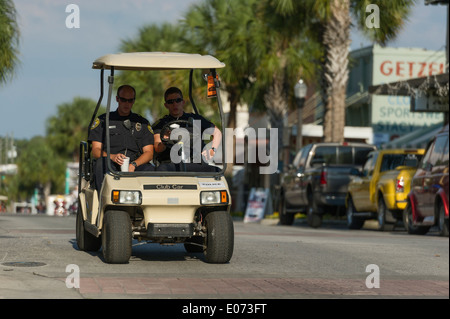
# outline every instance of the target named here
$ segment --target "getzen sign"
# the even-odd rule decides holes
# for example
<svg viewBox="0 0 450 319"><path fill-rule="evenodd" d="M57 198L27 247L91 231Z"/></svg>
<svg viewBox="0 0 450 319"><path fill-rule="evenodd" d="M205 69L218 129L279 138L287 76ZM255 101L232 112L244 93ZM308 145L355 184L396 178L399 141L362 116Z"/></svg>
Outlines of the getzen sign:
<svg viewBox="0 0 450 319"><path fill-rule="evenodd" d="M380 71L382 75L387 76L393 76L411 78L429 76L435 74L439 74L444 73L444 63L432 62L424 62L402 61L397 61L385 60L380 65Z"/></svg>
<svg viewBox="0 0 450 319"><path fill-rule="evenodd" d="M414 48L382 48L378 46L374 46L373 53L373 72L372 85L376 85L404 81L415 78L420 78L440 74L445 72L445 51L431 51ZM428 112L411 112L411 100L410 96L393 95L377 95L372 95L371 118L375 144L380 144L388 142L392 139L429 126L442 121L443 117L442 113L436 112L432 113Z"/></svg>

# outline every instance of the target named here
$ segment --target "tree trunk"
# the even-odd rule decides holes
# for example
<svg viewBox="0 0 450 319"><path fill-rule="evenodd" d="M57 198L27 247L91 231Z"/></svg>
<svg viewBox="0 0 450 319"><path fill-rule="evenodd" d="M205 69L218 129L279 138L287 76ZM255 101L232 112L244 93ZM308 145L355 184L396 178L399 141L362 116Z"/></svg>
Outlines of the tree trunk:
<svg viewBox="0 0 450 319"><path fill-rule="evenodd" d="M234 131L236 128L237 123L236 116L238 101L239 101L238 96L233 88L229 88L227 91L229 95L228 100L230 104L230 110L228 119L227 128L231 128ZM236 143L235 139L233 137L233 146L232 150L227 150L227 152L232 152L233 162L227 163L227 167L224 174L228 179L231 183L232 179L232 175L234 163L235 159ZM225 129L223 129L221 134L225 134ZM227 158L222 159L225 161Z"/></svg>
<svg viewBox="0 0 450 319"><path fill-rule="evenodd" d="M287 114L288 108L288 99L286 91L284 87L284 77L281 75L276 75L276 73L273 77L273 81L271 85L264 96L264 99L272 128L278 129L278 151L285 156L283 139L284 125L284 121ZM286 163L288 159L284 158L283 158Z"/></svg>
<svg viewBox="0 0 450 319"><path fill-rule="evenodd" d="M348 59L350 39L349 35L350 25L349 0L333 0L330 4L331 17L327 21L324 32L323 40L326 50L326 54L322 79L324 87L322 99L325 106L323 120L323 130L324 142L344 142L345 108L346 90L348 79Z"/></svg>

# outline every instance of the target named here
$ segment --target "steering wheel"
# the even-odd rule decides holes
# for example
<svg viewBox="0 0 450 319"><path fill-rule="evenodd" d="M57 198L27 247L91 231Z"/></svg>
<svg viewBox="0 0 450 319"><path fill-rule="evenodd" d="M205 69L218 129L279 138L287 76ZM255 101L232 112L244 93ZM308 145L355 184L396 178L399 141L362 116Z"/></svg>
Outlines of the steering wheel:
<svg viewBox="0 0 450 319"><path fill-rule="evenodd" d="M181 128L181 126L186 129L192 128L189 132L190 141L192 147L193 136L194 138L193 127L193 123L189 121L185 120L175 120L165 124L161 129L160 134L160 138L164 145L168 146L172 146L180 141L180 139L175 140L171 140L170 137L172 131L178 128ZM170 136L168 138L164 137L166 136Z"/></svg>

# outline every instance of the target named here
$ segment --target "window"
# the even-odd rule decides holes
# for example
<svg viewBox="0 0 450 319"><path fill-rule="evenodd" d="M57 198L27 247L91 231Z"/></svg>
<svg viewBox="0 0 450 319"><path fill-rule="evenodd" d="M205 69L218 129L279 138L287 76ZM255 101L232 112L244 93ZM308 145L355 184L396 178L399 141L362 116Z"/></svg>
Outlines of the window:
<svg viewBox="0 0 450 319"><path fill-rule="evenodd" d="M430 142L429 142L427 146L427 149L425 154L423 158L422 159L421 164L419 165L422 169L427 170L427 168L430 169L429 164L429 160L434 147L434 143Z"/></svg>
<svg viewBox="0 0 450 319"><path fill-rule="evenodd" d="M297 168L299 167L300 158L303 152L304 152L304 148L302 148L296 155L293 162L293 166Z"/></svg>
<svg viewBox="0 0 450 319"><path fill-rule="evenodd" d="M326 165L335 164L337 163L337 160L336 156L337 150L335 146L322 146L316 148L314 157L312 158L312 162L316 163L321 162L325 163Z"/></svg>
<svg viewBox="0 0 450 319"><path fill-rule="evenodd" d="M361 166L366 162L368 154L372 151L373 151L373 148L363 147L355 147L355 164L357 165L361 165Z"/></svg>
<svg viewBox="0 0 450 319"><path fill-rule="evenodd" d="M442 163L442 165L447 166L449 166L449 147L448 134L447 137L447 142L445 144L445 148L443 152Z"/></svg>
<svg viewBox="0 0 450 319"><path fill-rule="evenodd" d="M399 166L405 165L405 161L407 157L407 154L385 154L382 160L380 172L389 171L387 170L392 170Z"/></svg>
<svg viewBox="0 0 450 319"><path fill-rule="evenodd" d="M311 150L312 146L312 144L305 146L302 150L302 151L297 168L300 169L300 168L304 168L306 164L306 160Z"/></svg>
<svg viewBox="0 0 450 319"><path fill-rule="evenodd" d="M363 170L363 176L369 176L373 174L374 166L376 162L377 156L376 152L371 154L369 154L367 160L364 165Z"/></svg>
<svg viewBox="0 0 450 319"><path fill-rule="evenodd" d="M447 136L443 135L437 137L435 143L434 148L431 154L429 160L430 165L431 163L431 167L433 167L436 165L440 165L442 161L443 154L447 144Z"/></svg>
<svg viewBox="0 0 450 319"><path fill-rule="evenodd" d="M342 147L338 147L338 163L341 164L346 164L350 165L353 164L353 149L352 147L344 146L340 146Z"/></svg>

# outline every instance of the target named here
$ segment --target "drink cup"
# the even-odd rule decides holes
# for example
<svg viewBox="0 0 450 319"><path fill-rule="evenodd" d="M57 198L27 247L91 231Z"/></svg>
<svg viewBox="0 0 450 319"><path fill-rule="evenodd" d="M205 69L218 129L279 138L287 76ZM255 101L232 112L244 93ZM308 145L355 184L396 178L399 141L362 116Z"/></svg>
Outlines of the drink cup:
<svg viewBox="0 0 450 319"><path fill-rule="evenodd" d="M129 170L129 165L130 159L129 157L125 157L123 160L123 164L121 166L121 171L124 172L128 172Z"/></svg>

